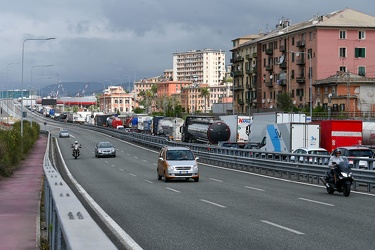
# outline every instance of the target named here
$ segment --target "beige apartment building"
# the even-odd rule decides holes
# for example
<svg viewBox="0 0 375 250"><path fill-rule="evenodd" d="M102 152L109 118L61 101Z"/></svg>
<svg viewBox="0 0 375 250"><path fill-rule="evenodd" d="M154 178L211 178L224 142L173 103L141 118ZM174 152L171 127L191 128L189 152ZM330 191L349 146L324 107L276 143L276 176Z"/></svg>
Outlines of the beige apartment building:
<svg viewBox="0 0 375 250"><path fill-rule="evenodd" d="M193 50L186 52L173 53L173 81L190 81L197 84L202 84L217 85L224 79L225 75L225 52L221 50L203 49L205 50Z"/></svg>

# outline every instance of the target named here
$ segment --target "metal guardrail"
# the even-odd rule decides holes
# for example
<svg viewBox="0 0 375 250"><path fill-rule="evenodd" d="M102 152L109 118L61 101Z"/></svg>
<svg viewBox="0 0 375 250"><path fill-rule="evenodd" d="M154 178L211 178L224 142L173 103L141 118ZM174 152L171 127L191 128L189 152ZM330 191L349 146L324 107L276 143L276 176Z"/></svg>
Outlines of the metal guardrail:
<svg viewBox="0 0 375 250"><path fill-rule="evenodd" d="M44 193L45 219L47 227L48 240L51 250L78 249L117 249L112 242L95 222L81 203L63 179L57 170L53 167L49 158L49 150L51 137L49 133L46 152L44 157L44 161L43 165L45 178L44 179Z"/></svg>
<svg viewBox="0 0 375 250"><path fill-rule="evenodd" d="M136 142L148 147L159 149L165 145L185 146L191 148L200 159L200 161L225 167L239 170L263 173L282 176L290 178L296 178L300 181L312 182L313 181L320 182L319 177L323 177L328 169L328 166L323 164L315 164L315 162L328 162L330 156L310 155L303 156L299 154L267 152L253 149L235 149L202 144L196 144L171 141L163 137L154 136L147 134L128 132L101 127L96 127L91 129L102 132L123 140ZM354 189L357 189L360 184L364 184L370 193L375 183L374 158L353 158L353 166L352 170L354 178ZM369 169L359 169L359 161L366 161Z"/></svg>

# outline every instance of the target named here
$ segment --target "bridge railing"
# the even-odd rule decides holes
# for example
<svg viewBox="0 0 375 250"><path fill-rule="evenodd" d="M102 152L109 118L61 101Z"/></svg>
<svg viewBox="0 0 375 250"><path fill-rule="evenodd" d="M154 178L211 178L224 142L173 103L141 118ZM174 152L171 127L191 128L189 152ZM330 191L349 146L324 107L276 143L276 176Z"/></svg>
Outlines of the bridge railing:
<svg viewBox="0 0 375 250"><path fill-rule="evenodd" d="M61 176L57 170L52 164L49 158L49 153L51 138L49 133L48 141L43 163L44 173L44 197L45 219L47 227L48 240L51 250L57 249L61 250L68 249L117 249L109 238L105 234L92 218Z"/></svg>

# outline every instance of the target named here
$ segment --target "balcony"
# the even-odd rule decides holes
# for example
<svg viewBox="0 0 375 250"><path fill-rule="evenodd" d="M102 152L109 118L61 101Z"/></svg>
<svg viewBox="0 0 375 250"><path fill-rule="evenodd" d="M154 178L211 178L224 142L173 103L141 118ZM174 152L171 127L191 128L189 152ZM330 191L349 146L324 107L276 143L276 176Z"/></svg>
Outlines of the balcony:
<svg viewBox="0 0 375 250"><path fill-rule="evenodd" d="M237 56L235 57L230 59L230 62L233 63L240 62L244 60L242 56Z"/></svg>
<svg viewBox="0 0 375 250"><path fill-rule="evenodd" d="M286 45L280 45L279 50L281 52L285 52L286 50Z"/></svg>
<svg viewBox="0 0 375 250"><path fill-rule="evenodd" d="M266 81L266 87L273 87L273 82L271 81Z"/></svg>
<svg viewBox="0 0 375 250"><path fill-rule="evenodd" d="M252 58L250 54L247 54L246 57L247 60L251 60Z"/></svg>
<svg viewBox="0 0 375 250"><path fill-rule="evenodd" d="M232 73L234 77L243 76L243 71L241 70L236 70L238 71L233 71Z"/></svg>
<svg viewBox="0 0 375 250"><path fill-rule="evenodd" d="M296 79L296 82L300 84L304 84L306 81L304 74L299 75Z"/></svg>
<svg viewBox="0 0 375 250"><path fill-rule="evenodd" d="M273 53L273 48L268 48L267 50L266 48L265 54L268 55L272 55Z"/></svg>
<svg viewBox="0 0 375 250"><path fill-rule="evenodd" d="M273 65L267 65L266 67L266 71L272 71L273 69Z"/></svg>
<svg viewBox="0 0 375 250"><path fill-rule="evenodd" d="M300 47L305 47L305 40L301 40L296 42L296 46L302 48Z"/></svg>
<svg viewBox="0 0 375 250"><path fill-rule="evenodd" d="M253 58L257 58L257 52L254 52L252 55Z"/></svg>
<svg viewBox="0 0 375 250"><path fill-rule="evenodd" d="M244 90L244 87L241 85L234 85L233 87L234 91L237 91Z"/></svg>
<svg viewBox="0 0 375 250"><path fill-rule="evenodd" d="M299 65L305 65L305 58L299 58L296 60L296 64Z"/></svg>
<svg viewBox="0 0 375 250"><path fill-rule="evenodd" d="M279 64L280 68L284 68L283 69L287 67L286 61L283 62Z"/></svg>

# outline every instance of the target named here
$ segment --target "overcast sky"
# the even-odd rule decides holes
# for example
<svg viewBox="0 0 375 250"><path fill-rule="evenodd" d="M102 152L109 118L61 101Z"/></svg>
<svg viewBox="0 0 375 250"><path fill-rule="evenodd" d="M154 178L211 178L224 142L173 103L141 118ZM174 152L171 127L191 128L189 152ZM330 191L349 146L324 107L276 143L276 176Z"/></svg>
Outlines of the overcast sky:
<svg viewBox="0 0 375 250"><path fill-rule="evenodd" d="M28 89L31 82L38 87L60 82L80 82L99 81L116 84L161 75L165 69L172 69L172 53L208 48L225 51L227 65L230 58L231 40L243 36L271 30L283 18L290 19L293 24L310 19L316 15L322 15L338 10L350 8L375 17L375 0L270 0L266 1L246 0L191 0L187 1L171 0L0 0L0 85L4 90L22 86L22 51L24 47L23 87ZM25 39L40 39L50 37L57 39L48 41L28 41L24 43ZM45 65L54 65L50 67L38 67Z"/></svg>

